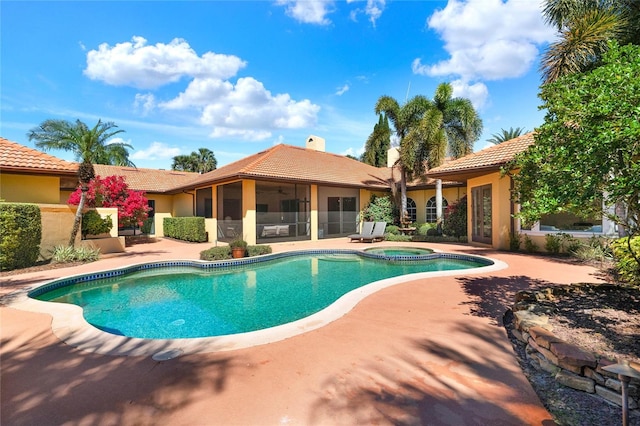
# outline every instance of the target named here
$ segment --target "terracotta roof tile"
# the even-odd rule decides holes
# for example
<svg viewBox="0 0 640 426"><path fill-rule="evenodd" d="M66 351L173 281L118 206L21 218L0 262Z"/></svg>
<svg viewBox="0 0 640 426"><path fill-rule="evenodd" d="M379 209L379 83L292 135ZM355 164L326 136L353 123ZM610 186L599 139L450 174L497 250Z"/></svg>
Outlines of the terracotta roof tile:
<svg viewBox="0 0 640 426"><path fill-rule="evenodd" d="M97 164L94 164L95 174L103 178L107 176L115 175L124 177L127 184L130 189L158 193L167 191L177 186L183 185L196 179L202 175L197 173L167 170L149 169Z"/></svg>
<svg viewBox="0 0 640 426"><path fill-rule="evenodd" d="M273 147L217 169L202 175L194 181L189 183L188 187L201 186L230 179L243 178L291 180L310 183L342 186L387 188L391 173L389 168L377 168L340 155L287 145L280 144ZM187 186L182 186L174 189L181 189Z"/></svg>
<svg viewBox="0 0 640 426"><path fill-rule="evenodd" d="M0 137L0 169L3 171L17 171L35 173L72 174L76 174L78 169L78 163L66 161L40 151Z"/></svg>
<svg viewBox="0 0 640 426"><path fill-rule="evenodd" d="M428 175L434 177L449 175L468 172L474 170L498 169L513 159L517 154L526 150L530 145L534 143L534 131L526 134L490 147L455 160L446 163L438 167L429 170Z"/></svg>

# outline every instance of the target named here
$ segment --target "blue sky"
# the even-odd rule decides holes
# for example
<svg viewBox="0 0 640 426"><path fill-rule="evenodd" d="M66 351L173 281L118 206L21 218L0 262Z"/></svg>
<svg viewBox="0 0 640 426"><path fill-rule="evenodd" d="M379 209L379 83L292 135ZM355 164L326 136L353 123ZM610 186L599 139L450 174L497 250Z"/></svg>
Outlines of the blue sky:
<svg viewBox="0 0 640 426"><path fill-rule="evenodd" d="M455 96L471 98L484 122L484 133L475 146L477 151L487 145L486 140L503 128L522 127L531 130L543 122L544 112L538 110L539 58L547 44L554 39L554 31L543 23L538 0L358 1L277 0L273 1L142 1L138 2L56 1L4 1L0 2L1 60L0 136L33 147L25 134L46 119L81 120L91 126L99 119L114 122L126 132L118 136L134 147L130 157L138 167L171 168L172 157L206 147L213 151L220 166L279 143L302 146L310 134L326 138L326 151L341 154L360 155L377 119L374 110L376 99L386 94L400 101L419 94L432 98L438 83L452 82ZM69 153L54 151L57 157L74 160Z"/></svg>

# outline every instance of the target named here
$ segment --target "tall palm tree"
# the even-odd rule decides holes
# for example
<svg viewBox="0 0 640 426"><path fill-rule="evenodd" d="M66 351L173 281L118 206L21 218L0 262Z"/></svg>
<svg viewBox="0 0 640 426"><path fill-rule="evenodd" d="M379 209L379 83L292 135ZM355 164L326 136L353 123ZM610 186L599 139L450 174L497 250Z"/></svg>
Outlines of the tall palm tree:
<svg viewBox="0 0 640 426"><path fill-rule="evenodd" d="M456 159L473 152L473 143L477 141L482 131L482 122L470 101L465 98L452 98L453 88L449 83L443 83L438 86L433 100L431 101L422 96L416 96L401 107L394 99L387 96L380 97L376 105L376 113L385 112L393 124L400 144L401 200L402 215L406 210L406 180L423 176L428 169L440 165L448 154Z"/></svg>
<svg viewBox="0 0 640 426"><path fill-rule="evenodd" d="M608 40L616 40L621 44L632 43L636 44L640 43L640 2L636 0L546 0L543 13L547 22L557 28L560 36L558 41L550 44L543 56L541 64L541 69L544 83L549 83L564 75L585 71L598 64L602 55L608 48Z"/></svg>
<svg viewBox="0 0 640 426"><path fill-rule="evenodd" d="M527 132L524 128L518 127L514 128L512 126L509 130L501 129L501 132L492 134L492 138L486 141L495 144L499 144L506 141L513 139Z"/></svg>
<svg viewBox="0 0 640 426"><path fill-rule="evenodd" d="M106 143L109 139L117 134L124 132L124 130L114 130L117 126L112 122L103 122L99 120L93 128L89 129L87 125L78 119L74 124L64 120L46 120L37 127L30 130L27 135L30 141L36 141L35 145L45 151L54 150L63 150L73 152L77 160L81 161L78 171L78 178L82 189L80 201L77 209L69 243L70 248L74 246L76 236L79 229L89 183L95 176L93 163L104 164L112 164L125 158L128 165L132 164L128 159L127 149L132 147L125 143Z"/></svg>
<svg viewBox="0 0 640 426"><path fill-rule="evenodd" d="M430 101L424 97L419 95L411 99L402 106L392 97L384 95L380 97L376 103L375 108L375 113L378 114L384 113L389 120L393 125L395 131L395 135L399 144L400 157L397 163L400 172L401 184L401 199L400 203L401 213L401 217L405 216L407 201L406 190L407 170L412 168L411 163L405 163L405 158L402 154L404 150L404 141L405 137L413 127L415 127L426 111L429 107Z"/></svg>

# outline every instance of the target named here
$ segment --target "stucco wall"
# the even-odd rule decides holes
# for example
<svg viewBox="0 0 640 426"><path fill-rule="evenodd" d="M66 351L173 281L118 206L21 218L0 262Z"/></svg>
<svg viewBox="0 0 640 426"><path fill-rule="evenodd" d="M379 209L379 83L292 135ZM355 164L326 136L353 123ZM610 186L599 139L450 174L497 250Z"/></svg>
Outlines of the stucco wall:
<svg viewBox="0 0 640 426"><path fill-rule="evenodd" d="M40 248L40 259L50 259L55 246L62 245L66 246L68 244L75 216L75 206L71 207L67 205L55 204L40 204L42 227L42 238ZM76 244L80 242L80 233L79 231L75 239Z"/></svg>
<svg viewBox="0 0 640 426"><path fill-rule="evenodd" d="M435 196L436 192L435 189L426 189L407 191L407 197L413 199L416 204L416 222L420 222L422 223L426 222L426 203L430 198ZM442 192L443 198L447 200L448 205L452 205L466 194L466 187L445 187L443 184ZM443 216L445 212L445 209L443 205Z"/></svg>
<svg viewBox="0 0 640 426"><path fill-rule="evenodd" d="M60 202L60 177L25 175L1 173L0 176L0 198L7 202L39 203L56 204Z"/></svg>

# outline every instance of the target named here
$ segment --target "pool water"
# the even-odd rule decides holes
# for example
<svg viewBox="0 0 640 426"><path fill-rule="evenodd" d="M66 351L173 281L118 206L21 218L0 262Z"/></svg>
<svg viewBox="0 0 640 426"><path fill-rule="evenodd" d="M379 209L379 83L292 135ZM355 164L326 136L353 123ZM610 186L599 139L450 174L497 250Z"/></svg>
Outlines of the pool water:
<svg viewBox="0 0 640 426"><path fill-rule="evenodd" d="M377 247L373 248L363 250L368 253L391 257L396 256L414 256L427 255L433 253L432 249L425 248L403 247Z"/></svg>
<svg viewBox="0 0 640 426"><path fill-rule="evenodd" d="M355 254L305 254L243 265L209 269L194 267L157 267L114 277L66 285L33 297L45 301L69 303L82 307L84 318L95 327L113 334L133 337L155 339L188 338L229 335L268 328L298 320L324 309L345 294L357 288L382 279L420 272L455 270L479 267L488 264L468 259L443 258L415 261L388 261L368 258Z"/></svg>

